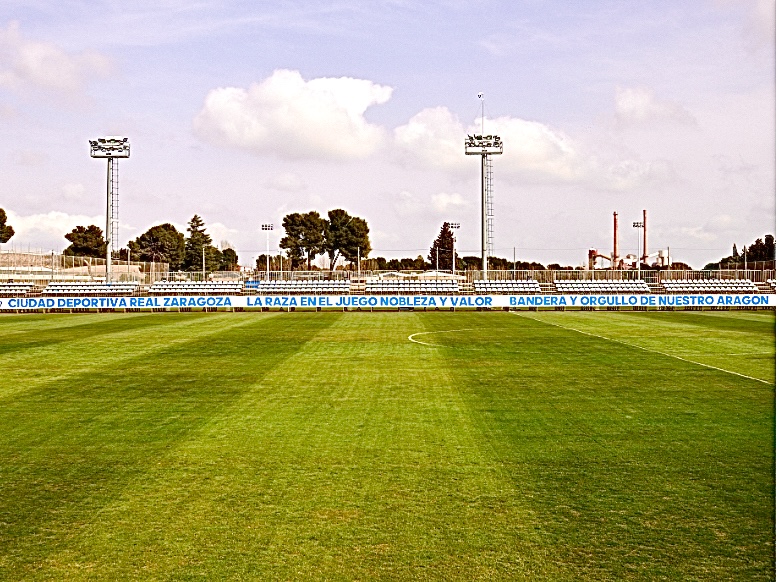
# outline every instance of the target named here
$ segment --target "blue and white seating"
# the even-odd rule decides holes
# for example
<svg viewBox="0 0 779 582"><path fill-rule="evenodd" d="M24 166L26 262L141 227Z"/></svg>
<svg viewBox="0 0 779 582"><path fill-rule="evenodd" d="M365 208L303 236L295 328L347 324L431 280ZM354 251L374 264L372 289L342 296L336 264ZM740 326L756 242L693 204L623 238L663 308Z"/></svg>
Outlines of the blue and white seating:
<svg viewBox="0 0 779 582"><path fill-rule="evenodd" d="M636 294L649 293L650 289L647 283L642 279L632 280L602 279L604 280L554 280L554 284L557 291L564 294Z"/></svg>
<svg viewBox="0 0 779 582"><path fill-rule="evenodd" d="M426 295L449 295L458 294L460 290L457 281L444 279L434 280L411 280L384 279L382 280L372 280L366 281L365 288L365 293L371 295L409 295L413 294Z"/></svg>
<svg viewBox="0 0 779 582"><path fill-rule="evenodd" d="M186 281L158 281L151 285L149 289L149 294L158 295L240 295L243 290L243 283L232 281L227 282L213 281L202 282Z"/></svg>
<svg viewBox="0 0 779 582"><path fill-rule="evenodd" d="M132 295L138 290L138 282L132 282L92 283L76 282L50 282L42 292L43 296L115 296L119 295L123 296Z"/></svg>
<svg viewBox="0 0 779 582"><path fill-rule="evenodd" d="M311 295L338 294L348 295L350 291L350 280L260 280L258 281L246 281L245 286L246 290L255 292L261 295L294 295L298 294Z"/></svg>
<svg viewBox="0 0 779 582"><path fill-rule="evenodd" d="M26 295L31 292L34 287L34 285L30 283L0 283L0 297L21 297Z"/></svg>
<svg viewBox="0 0 779 582"><path fill-rule="evenodd" d="M662 280L661 284L666 293L674 294L685 293L709 294L712 293L758 293L759 291L756 285L751 280L745 279L696 279L694 280Z"/></svg>
<svg viewBox="0 0 779 582"><path fill-rule="evenodd" d="M539 282L533 279L527 280L505 280L501 281L495 280L489 280L487 281L479 280L473 282L475 294L540 294L542 291Z"/></svg>

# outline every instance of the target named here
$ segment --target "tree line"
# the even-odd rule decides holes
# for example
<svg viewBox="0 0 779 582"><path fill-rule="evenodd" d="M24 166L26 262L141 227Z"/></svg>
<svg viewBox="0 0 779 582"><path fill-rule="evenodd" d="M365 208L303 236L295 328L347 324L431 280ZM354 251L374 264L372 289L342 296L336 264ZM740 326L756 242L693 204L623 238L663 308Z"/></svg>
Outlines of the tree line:
<svg viewBox="0 0 779 582"><path fill-rule="evenodd" d="M704 268L705 270L728 269L743 269L745 265L775 261L776 251L776 242L774 236L767 233L763 239L759 238L747 248L745 244L740 252L734 242L731 255L724 257L717 262L707 264Z"/></svg>
<svg viewBox="0 0 779 582"><path fill-rule="evenodd" d="M256 260L256 269L263 270L268 266L273 270L318 269L313 263L320 256L327 256L330 270L334 270L341 259L345 260L351 269L356 268L358 259L365 270L452 270L453 261L457 270L481 270L481 258L476 256L460 256L456 251L456 240L450 223L444 221L425 258L421 255L399 259L371 258L370 230L367 221L342 209L333 209L324 218L317 211L288 213L282 220L284 234L278 246L285 250L286 258L261 254ZM186 236L169 223L153 226L117 252L120 260L166 263L172 271L239 271L237 252L231 248L220 249L215 246L202 218L196 214L189 222ZM703 269L741 269L745 265L775 261L776 243L774 236L768 234L741 250L734 243L732 254L707 265ZM64 237L71 244L62 252L66 255L105 258L107 244L102 229L95 225L76 227ZM487 261L489 270L565 270L574 268L554 263L545 266L539 262L516 261L490 256ZM7 222L6 212L0 207L0 244L8 242L15 231ZM691 268L683 263L674 263L673 268Z"/></svg>
<svg viewBox="0 0 779 582"><path fill-rule="evenodd" d="M118 259L146 262L168 263L170 270L179 271L232 271L239 270L237 252L232 248L219 249L214 245L201 217L194 215L188 224L187 237L169 222L152 227L135 239L128 242L127 247L117 250ZM95 225L77 227L63 236L71 243L63 251L63 255L101 258L106 258L107 241L101 228ZM13 234L13 228L5 226L6 215L0 208L0 242L6 242ZM10 229L10 235L3 240L4 229Z"/></svg>

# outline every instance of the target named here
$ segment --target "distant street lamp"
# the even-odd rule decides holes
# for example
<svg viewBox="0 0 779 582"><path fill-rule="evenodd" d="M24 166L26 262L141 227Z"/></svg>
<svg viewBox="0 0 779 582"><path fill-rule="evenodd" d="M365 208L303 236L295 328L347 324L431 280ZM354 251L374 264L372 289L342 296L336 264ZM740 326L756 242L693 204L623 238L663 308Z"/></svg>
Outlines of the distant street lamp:
<svg viewBox="0 0 779 582"><path fill-rule="evenodd" d="M262 224L262 230L266 232L266 280L269 280L269 270L270 265L269 252L269 233L274 230L274 224Z"/></svg>
<svg viewBox="0 0 779 582"><path fill-rule="evenodd" d="M455 244L457 239L453 235L453 246L452 251L453 255L452 270L454 276L456 269L456 259ZM450 223L449 225L451 230L457 230L461 227L460 223Z"/></svg>

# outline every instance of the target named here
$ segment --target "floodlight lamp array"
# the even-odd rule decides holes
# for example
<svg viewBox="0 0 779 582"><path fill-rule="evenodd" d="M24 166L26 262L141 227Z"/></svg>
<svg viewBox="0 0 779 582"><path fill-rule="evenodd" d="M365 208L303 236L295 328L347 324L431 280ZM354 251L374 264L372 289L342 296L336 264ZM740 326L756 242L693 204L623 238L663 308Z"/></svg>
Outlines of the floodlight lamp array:
<svg viewBox="0 0 779 582"><path fill-rule="evenodd" d="M644 223L640 221L635 221L637 222L633 222L633 227L636 228L642 228L644 227Z"/></svg>
<svg viewBox="0 0 779 582"><path fill-rule="evenodd" d="M262 228L263 231L270 231L274 230L274 225L272 224L262 224L261 228Z"/></svg>
<svg viewBox="0 0 779 582"><path fill-rule="evenodd" d="M99 138L95 140L89 140L90 146L90 155L94 158L130 158L130 149L129 138L125 137L112 136L108 136L103 138Z"/></svg>
<svg viewBox="0 0 779 582"><path fill-rule="evenodd" d="M465 141L465 155L498 154L503 154L503 144L501 138L496 135L468 135Z"/></svg>

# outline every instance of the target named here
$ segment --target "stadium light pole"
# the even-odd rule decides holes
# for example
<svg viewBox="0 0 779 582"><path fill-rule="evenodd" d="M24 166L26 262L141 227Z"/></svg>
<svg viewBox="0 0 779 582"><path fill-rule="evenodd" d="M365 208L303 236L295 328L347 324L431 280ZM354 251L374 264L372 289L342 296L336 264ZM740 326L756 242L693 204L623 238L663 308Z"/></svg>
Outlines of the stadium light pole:
<svg viewBox="0 0 779 582"><path fill-rule="evenodd" d="M456 237L453 236L453 244L452 251L453 255L452 270L453 275L455 275L456 267L456 253L455 249ZM449 223L450 229L453 230L458 230L460 227L460 223Z"/></svg>
<svg viewBox="0 0 779 582"><path fill-rule="evenodd" d="M105 236L106 240L106 282L110 282L112 277L112 256L113 248L118 246L118 158L130 158L130 146L128 137L107 136L90 141L90 157L107 159L108 163L106 197L107 197L106 226Z"/></svg>
<svg viewBox="0 0 779 582"><path fill-rule="evenodd" d="M637 256L637 264L638 278L640 278L641 266L641 238L642 230L644 227L644 223L641 221L634 221L632 226L638 230Z"/></svg>
<svg viewBox="0 0 779 582"><path fill-rule="evenodd" d="M498 135L468 135L465 141L465 155L481 155L481 161L481 245L483 280L487 280L488 260L488 240L489 236L488 227L488 194L491 190L491 175L489 157L494 154L498 155L503 153L503 143Z"/></svg>
<svg viewBox="0 0 779 582"><path fill-rule="evenodd" d="M269 280L270 261L269 254L269 233L274 230L274 224L262 224L262 230L266 232L266 280Z"/></svg>

